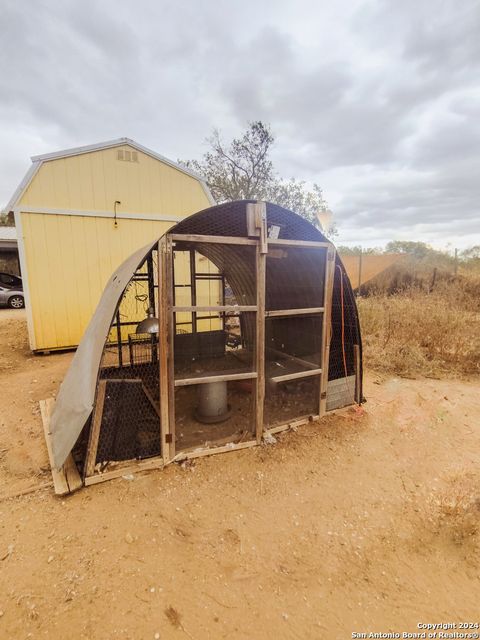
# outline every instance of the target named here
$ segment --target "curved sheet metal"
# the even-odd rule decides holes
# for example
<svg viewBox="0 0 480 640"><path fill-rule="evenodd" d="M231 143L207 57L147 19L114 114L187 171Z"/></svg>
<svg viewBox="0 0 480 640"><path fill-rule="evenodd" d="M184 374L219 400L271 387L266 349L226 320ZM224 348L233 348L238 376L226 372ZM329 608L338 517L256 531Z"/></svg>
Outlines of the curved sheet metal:
<svg viewBox="0 0 480 640"><path fill-rule="evenodd" d="M135 272L158 241L157 240L138 250L119 266L107 283L94 314L86 330L59 391L50 423L54 464L58 469L64 464L92 411L94 402L98 372L105 342L109 333L112 320L123 292Z"/></svg>

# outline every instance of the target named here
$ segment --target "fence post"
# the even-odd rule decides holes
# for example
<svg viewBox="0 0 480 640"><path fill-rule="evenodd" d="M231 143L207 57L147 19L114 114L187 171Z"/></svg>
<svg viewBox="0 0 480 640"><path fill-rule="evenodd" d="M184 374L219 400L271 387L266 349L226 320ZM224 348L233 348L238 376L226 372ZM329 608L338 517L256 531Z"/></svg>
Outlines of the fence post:
<svg viewBox="0 0 480 640"><path fill-rule="evenodd" d="M358 275L358 280L357 297L361 296L361 292L362 280L361 281L362 275L362 266L363 254L363 250L364 249L360 248L359 260Z"/></svg>

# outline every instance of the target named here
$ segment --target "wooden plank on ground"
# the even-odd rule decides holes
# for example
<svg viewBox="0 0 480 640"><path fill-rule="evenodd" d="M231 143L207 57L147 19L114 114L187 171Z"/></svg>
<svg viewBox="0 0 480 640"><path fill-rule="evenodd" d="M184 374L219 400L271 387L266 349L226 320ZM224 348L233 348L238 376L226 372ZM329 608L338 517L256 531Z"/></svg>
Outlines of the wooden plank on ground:
<svg viewBox="0 0 480 640"><path fill-rule="evenodd" d="M84 485L83 484L77 468L70 453L61 470L56 470L54 462L52 444L52 437L50 429L50 420L55 402L53 398L50 398L39 402L45 438L55 493L59 495L64 495L74 491Z"/></svg>
<svg viewBox="0 0 480 640"><path fill-rule="evenodd" d="M162 457L156 457L147 460L137 461L131 461L127 464L124 463L116 467L109 471L108 470L102 473L98 473L92 476L85 478L85 485L89 486L120 477L124 475L138 473L144 471L163 468L164 462Z"/></svg>

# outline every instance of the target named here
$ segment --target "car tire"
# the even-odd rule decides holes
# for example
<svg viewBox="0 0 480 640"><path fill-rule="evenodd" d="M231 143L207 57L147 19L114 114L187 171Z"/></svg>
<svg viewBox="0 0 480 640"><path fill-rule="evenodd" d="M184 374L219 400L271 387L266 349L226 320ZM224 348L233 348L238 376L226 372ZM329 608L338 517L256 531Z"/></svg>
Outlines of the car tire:
<svg viewBox="0 0 480 640"><path fill-rule="evenodd" d="M15 296L11 296L8 300L8 307L16 309L20 309L24 308L25 305L23 296L19 295L13 295Z"/></svg>

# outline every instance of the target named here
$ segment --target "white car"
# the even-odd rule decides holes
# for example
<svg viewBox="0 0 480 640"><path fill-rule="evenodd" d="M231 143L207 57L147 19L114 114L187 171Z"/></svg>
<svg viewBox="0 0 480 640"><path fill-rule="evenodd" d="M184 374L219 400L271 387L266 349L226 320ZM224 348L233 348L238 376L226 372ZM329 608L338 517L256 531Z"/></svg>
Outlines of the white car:
<svg viewBox="0 0 480 640"><path fill-rule="evenodd" d="M24 308L25 304L23 290L18 288L7 288L3 286L0 286L0 306L7 306L15 309L19 309Z"/></svg>

